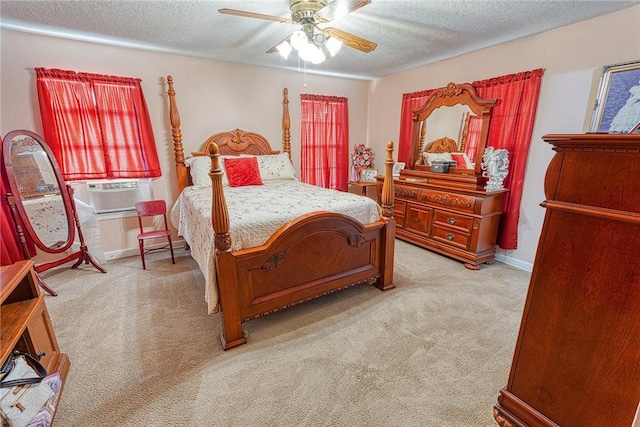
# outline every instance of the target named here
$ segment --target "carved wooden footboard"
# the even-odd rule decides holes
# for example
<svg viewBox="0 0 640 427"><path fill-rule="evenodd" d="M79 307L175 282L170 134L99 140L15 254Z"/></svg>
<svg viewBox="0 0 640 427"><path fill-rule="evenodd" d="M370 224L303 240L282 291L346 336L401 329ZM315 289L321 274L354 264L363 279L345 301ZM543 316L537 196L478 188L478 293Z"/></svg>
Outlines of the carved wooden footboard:
<svg viewBox="0 0 640 427"><path fill-rule="evenodd" d="M228 217L222 184L222 171L219 165L218 147L214 144L209 146L212 163L211 175L213 188L212 213L212 224L215 231L216 265L223 329L221 340L224 350L230 349L246 343L242 328L242 322L348 287L365 282L374 284L382 290L393 289L393 269L395 221L389 214L393 211L392 155L393 144L389 142L385 173L385 187L382 196L384 218L372 224L364 225L345 215L327 212L317 212L300 217L278 230L263 246L232 252Z"/></svg>

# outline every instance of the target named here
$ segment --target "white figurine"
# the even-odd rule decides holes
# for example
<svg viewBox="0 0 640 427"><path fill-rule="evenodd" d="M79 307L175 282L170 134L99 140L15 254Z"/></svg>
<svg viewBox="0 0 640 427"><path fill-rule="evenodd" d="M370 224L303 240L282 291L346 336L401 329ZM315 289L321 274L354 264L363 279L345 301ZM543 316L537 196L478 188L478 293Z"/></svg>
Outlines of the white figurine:
<svg viewBox="0 0 640 427"><path fill-rule="evenodd" d="M504 189L503 182L508 174L508 168L509 164L508 151L505 149L495 149L492 147L487 147L484 152L482 166L483 171L483 176L488 177L489 179L485 187L486 191L496 191Z"/></svg>

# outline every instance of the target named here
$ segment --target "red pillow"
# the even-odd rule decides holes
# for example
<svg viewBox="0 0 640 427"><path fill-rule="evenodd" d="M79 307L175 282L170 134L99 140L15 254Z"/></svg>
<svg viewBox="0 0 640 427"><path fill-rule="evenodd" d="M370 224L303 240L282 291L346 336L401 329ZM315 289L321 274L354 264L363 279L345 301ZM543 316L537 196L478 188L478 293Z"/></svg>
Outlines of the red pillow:
<svg viewBox="0 0 640 427"><path fill-rule="evenodd" d="M259 170L258 162L256 157L246 157L244 158L231 159L227 158L224 159L225 167L230 187L236 187L252 185L263 185Z"/></svg>
<svg viewBox="0 0 640 427"><path fill-rule="evenodd" d="M456 163L456 168L461 168L465 169L468 167L467 164L466 160L463 154L450 153L452 158Z"/></svg>

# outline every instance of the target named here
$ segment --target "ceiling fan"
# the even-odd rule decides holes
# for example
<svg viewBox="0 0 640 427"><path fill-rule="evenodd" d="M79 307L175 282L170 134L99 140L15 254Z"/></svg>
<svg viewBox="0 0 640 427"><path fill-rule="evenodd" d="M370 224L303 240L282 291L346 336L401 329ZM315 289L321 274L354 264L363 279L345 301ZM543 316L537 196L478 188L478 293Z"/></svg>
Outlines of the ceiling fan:
<svg viewBox="0 0 640 427"><path fill-rule="evenodd" d="M219 13L230 15L253 18L289 24L300 25L300 29L267 51L269 53L279 51L286 58L291 50L292 45L298 50L302 58L311 62L318 63L324 61L324 53L320 59L316 56L325 44L331 56L335 55L342 44L365 53L371 52L377 47L376 43L337 29L323 26L329 22L365 6L372 0L289 0L291 18L282 17L226 8L218 9ZM317 49L305 57L305 47ZM287 54L282 50L288 50Z"/></svg>

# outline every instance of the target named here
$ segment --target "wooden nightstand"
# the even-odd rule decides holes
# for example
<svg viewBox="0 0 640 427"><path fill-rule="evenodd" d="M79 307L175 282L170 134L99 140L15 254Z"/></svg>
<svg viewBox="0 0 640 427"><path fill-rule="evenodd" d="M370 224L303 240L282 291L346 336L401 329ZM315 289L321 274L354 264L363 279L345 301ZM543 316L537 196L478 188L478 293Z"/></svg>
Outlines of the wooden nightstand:
<svg viewBox="0 0 640 427"><path fill-rule="evenodd" d="M369 197L375 200L376 198L376 190L377 182L348 182L348 192L356 194L363 196Z"/></svg>

